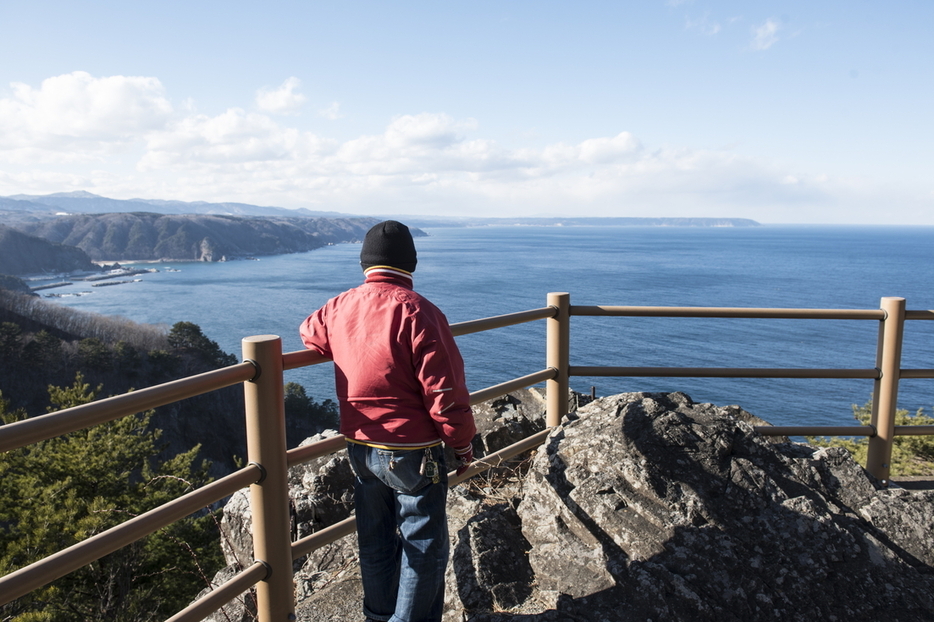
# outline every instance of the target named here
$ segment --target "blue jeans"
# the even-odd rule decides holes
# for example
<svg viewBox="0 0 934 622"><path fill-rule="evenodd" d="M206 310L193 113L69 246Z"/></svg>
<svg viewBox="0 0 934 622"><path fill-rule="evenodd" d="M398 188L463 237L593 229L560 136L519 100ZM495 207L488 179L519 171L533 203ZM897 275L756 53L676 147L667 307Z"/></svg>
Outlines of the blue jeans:
<svg viewBox="0 0 934 622"><path fill-rule="evenodd" d="M375 620L393 622L439 622L442 616L444 596L444 576L449 554L449 545L446 512L447 476L442 446L413 450L389 450L348 443L348 456L356 477L354 495L362 579L364 591L364 615ZM420 472L426 453L438 466L439 482L435 483Z"/></svg>

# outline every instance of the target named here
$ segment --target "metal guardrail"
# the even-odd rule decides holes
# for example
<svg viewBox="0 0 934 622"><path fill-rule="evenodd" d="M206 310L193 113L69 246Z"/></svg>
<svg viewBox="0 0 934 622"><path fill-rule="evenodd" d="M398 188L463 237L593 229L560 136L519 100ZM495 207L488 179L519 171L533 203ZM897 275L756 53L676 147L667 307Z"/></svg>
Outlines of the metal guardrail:
<svg viewBox="0 0 934 622"><path fill-rule="evenodd" d="M757 426L761 434L786 436L809 435L870 436L868 469L881 479L887 479L893 436L934 434L934 426L893 426L899 378L934 378L934 369L900 369L904 320L934 320L934 310L906 311L904 298L883 298L880 310L862 310L591 306L571 306L568 293L551 293L544 308L453 324L452 332L457 336L546 319L546 368L470 394L473 405L537 383L546 383L546 430L477 461L463 475L450 474L451 486L543 443L551 427L557 426L569 407L569 376L636 376L767 378L860 378L874 380L872 423L866 426ZM253 585L257 586L259 621L286 620L293 615L291 561L354 531L355 523L352 517L294 542L289 542L287 468L340 450L346 445L342 435L286 451L285 444L282 372L328 361L312 351L281 353L281 339L270 334L243 339L244 363L49 414L0 426L0 451L6 451L242 382L245 390L249 466L36 563L0 578L0 604L5 604L115 550L250 485L255 563L169 620L175 622L200 620ZM875 369L702 368L570 366L570 316L635 317L874 320L880 323Z"/></svg>

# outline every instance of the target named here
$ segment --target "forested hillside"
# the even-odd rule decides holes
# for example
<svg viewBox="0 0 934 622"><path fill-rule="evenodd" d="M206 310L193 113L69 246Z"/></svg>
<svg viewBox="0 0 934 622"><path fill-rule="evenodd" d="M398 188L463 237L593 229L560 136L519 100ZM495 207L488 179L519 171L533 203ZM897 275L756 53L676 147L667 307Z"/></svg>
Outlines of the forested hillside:
<svg viewBox="0 0 934 622"><path fill-rule="evenodd" d="M238 362L237 357L224 352L192 322L180 322L172 326L139 324L123 318L104 316L54 304L36 297L0 289L0 390L12 409L22 409L30 416L44 414L49 406L48 386L70 386L79 372L91 386L102 385L105 397L199 373ZM162 430L162 443L171 455L190 449L192 444L205 440L199 455L213 462L212 474L226 474L234 467L236 458L245 456L245 436L242 387L235 386L157 409L151 426ZM290 385L288 405L293 415L289 422L289 440L293 445L328 425L333 426L334 407L330 403L320 404L307 395L300 385Z"/></svg>
<svg viewBox="0 0 934 622"><path fill-rule="evenodd" d="M84 251L75 247L29 235L0 224L0 275L17 275L46 272L69 272L77 270L99 270L98 266L95 265Z"/></svg>
<svg viewBox="0 0 934 622"><path fill-rule="evenodd" d="M43 238L51 242L78 247L94 260L190 260L217 261L246 256L279 254L308 251L330 244L362 240L366 232L377 220L370 218L345 218L341 219L264 217L256 218L219 215L171 215L137 212L133 213L80 214L16 223L17 228L27 234Z"/></svg>

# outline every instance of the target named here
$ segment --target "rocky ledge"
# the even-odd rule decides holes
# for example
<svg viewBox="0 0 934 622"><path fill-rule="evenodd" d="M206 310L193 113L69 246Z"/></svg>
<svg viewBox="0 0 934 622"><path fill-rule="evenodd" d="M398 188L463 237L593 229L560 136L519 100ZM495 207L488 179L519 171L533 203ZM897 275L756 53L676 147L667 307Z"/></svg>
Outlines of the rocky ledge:
<svg viewBox="0 0 934 622"><path fill-rule="evenodd" d="M844 450L820 448L756 435L752 426L765 424L738 407L695 403L685 394L631 393L602 398L580 408L523 465L451 490L449 507L453 562L448 567L446 621L690 621L859 620L917 621L934 619L934 544L928 535L934 527L934 492L880 487ZM316 552L295 567L299 620L344 620L360 618L360 592L353 537ZM339 455L294 469L291 478L298 536L349 514L352 500L342 492L351 479L345 458ZM535 392L521 392L478 409L484 451L494 451L489 439L511 437L501 429L540 428L543 405ZM249 561L248 510L236 496L225 511L225 540L241 544L225 547L230 564ZM228 608L229 619L241 619L248 608Z"/></svg>

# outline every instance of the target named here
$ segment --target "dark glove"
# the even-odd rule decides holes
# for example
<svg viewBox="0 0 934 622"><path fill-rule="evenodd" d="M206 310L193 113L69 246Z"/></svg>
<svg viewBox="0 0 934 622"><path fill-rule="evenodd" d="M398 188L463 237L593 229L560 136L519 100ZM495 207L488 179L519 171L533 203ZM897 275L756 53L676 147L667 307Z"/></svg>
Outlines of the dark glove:
<svg viewBox="0 0 934 622"><path fill-rule="evenodd" d="M453 448L457 462L457 469L456 474L459 475L466 471L469 466L473 461L474 457L472 444L468 444L465 448Z"/></svg>

